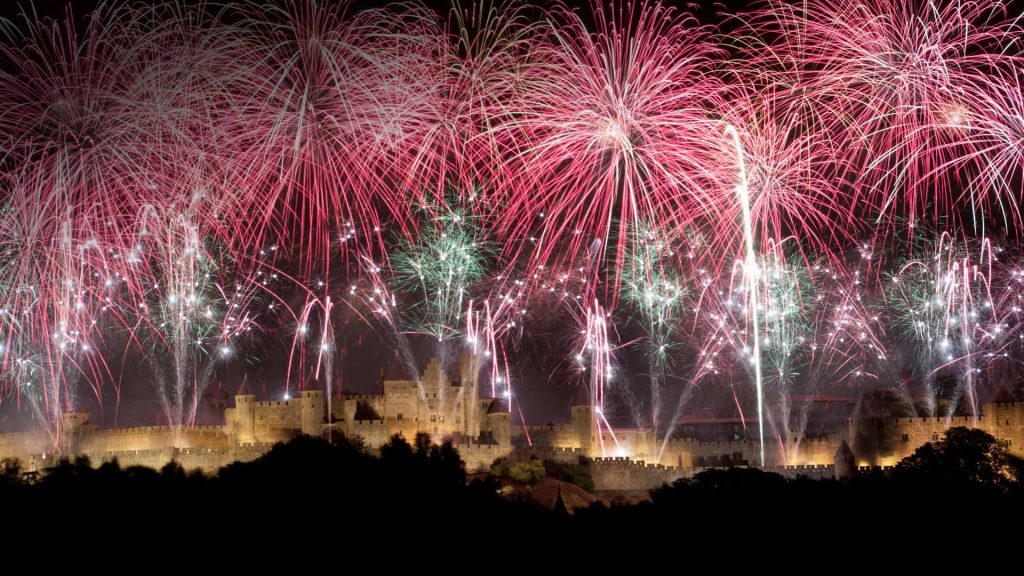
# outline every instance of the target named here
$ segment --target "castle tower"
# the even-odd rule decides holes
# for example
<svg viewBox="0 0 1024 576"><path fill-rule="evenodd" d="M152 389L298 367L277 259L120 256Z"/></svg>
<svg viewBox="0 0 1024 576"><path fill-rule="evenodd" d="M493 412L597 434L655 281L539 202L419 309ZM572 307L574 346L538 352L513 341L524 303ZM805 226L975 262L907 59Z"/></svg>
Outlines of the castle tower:
<svg viewBox="0 0 1024 576"><path fill-rule="evenodd" d="M438 358L434 356L429 361L421 376L421 386L428 399L439 398L446 386L448 380L445 371Z"/></svg>
<svg viewBox="0 0 1024 576"><path fill-rule="evenodd" d="M570 409L570 425L575 431L584 455L591 457L597 455L595 431L596 424L595 419L595 409L590 400L589 394L585 389L580 389L573 400Z"/></svg>
<svg viewBox="0 0 1024 576"><path fill-rule="evenodd" d="M325 403L324 394L315 378L311 377L300 393L299 399L300 405L300 424L302 434L319 438L323 433L323 425L325 409Z"/></svg>
<svg viewBox="0 0 1024 576"><path fill-rule="evenodd" d="M255 429L255 408L256 398L249 387L247 377L243 377L243 383L235 396L234 429L236 443L254 443L256 440Z"/></svg>
<svg viewBox="0 0 1024 576"><path fill-rule="evenodd" d="M471 439L480 436L482 414L478 411L479 389L479 371L476 356L471 354L464 354L459 357L459 372L463 390L462 408L463 412L463 434Z"/></svg>
<svg viewBox="0 0 1024 576"><path fill-rule="evenodd" d="M451 410L451 404L452 400L449 396L448 376L437 356L431 358L421 375L420 384L422 389L421 396L417 410L417 417L421 425L421 430L429 433L437 441L446 434L448 425L454 420L455 415Z"/></svg>
<svg viewBox="0 0 1024 576"><path fill-rule="evenodd" d="M843 439L840 444L834 457L834 465L835 477L838 479L850 479L856 472L856 461L854 453L845 439Z"/></svg>
<svg viewBox="0 0 1024 576"><path fill-rule="evenodd" d="M1024 403L1018 402L1016 397L1003 385L992 400L982 406L982 418L979 422L979 426L998 440L1009 441L1009 451L1018 457L1024 454Z"/></svg>
<svg viewBox="0 0 1024 576"><path fill-rule="evenodd" d="M485 417L485 426L490 433L495 443L501 446L511 446L511 415L505 400L500 399L496 399L492 401Z"/></svg>
<svg viewBox="0 0 1024 576"><path fill-rule="evenodd" d="M76 452L78 448L78 440L84 426L88 420L90 414L82 412L67 412L61 414L61 427L60 450L65 454L72 454Z"/></svg>

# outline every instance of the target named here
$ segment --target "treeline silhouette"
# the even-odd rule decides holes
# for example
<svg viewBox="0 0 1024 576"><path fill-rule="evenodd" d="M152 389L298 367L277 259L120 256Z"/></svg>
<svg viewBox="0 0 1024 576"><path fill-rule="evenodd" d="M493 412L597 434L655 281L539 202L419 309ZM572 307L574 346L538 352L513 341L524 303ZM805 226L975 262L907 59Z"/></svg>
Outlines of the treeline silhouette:
<svg viewBox="0 0 1024 576"><path fill-rule="evenodd" d="M1002 521L1017 525L1024 509L1024 464L1008 452L1006 445L980 430L953 427L941 441L925 445L891 471L863 472L845 481L792 479L750 468L710 470L651 491L649 500L638 503L599 502L570 512L557 505L553 511L528 498L529 490L512 492L494 475L468 475L455 447L433 445L424 434L410 444L397 436L373 455L359 440L340 438L331 442L304 436L277 446L257 461L231 464L212 477L171 463L160 470L106 463L95 468L84 458L64 460L35 477L24 474L16 462L6 460L0 468L0 502L9 526L43 535L57 526L80 533L94 527L118 539L151 538L155 534L188 535L191 543L214 537L219 542L267 542L296 535L328 542L434 541L479 546L504 542L535 543L599 542L612 538L677 538L690 542L768 542L800 548L853 537L915 542L938 530L945 536L962 531L963 536L993 538L1006 533Z"/></svg>

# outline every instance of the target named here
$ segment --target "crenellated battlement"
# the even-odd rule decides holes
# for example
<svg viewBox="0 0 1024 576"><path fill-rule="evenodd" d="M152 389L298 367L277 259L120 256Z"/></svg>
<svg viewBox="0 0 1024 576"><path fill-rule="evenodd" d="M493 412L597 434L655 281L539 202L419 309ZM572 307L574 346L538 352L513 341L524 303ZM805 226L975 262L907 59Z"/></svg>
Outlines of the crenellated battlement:
<svg viewBox="0 0 1024 576"><path fill-rule="evenodd" d="M634 492L645 491L690 475L690 471L675 467L653 463L649 464L641 460L632 460L626 457L604 457L592 459L590 465L591 475L594 481L595 490L599 491Z"/></svg>
<svg viewBox="0 0 1024 576"><path fill-rule="evenodd" d="M340 399L344 401L359 401L376 402L384 399L384 394L341 394Z"/></svg>
<svg viewBox="0 0 1024 576"><path fill-rule="evenodd" d="M982 419L981 417L976 418L972 416L954 416L950 417L934 416L927 416L923 417L898 417L894 418L895 425L906 424L928 424L952 427L957 426L971 426Z"/></svg>
<svg viewBox="0 0 1024 576"><path fill-rule="evenodd" d="M981 410L984 415L985 411L985 406L995 406L1001 408L1018 408L1024 410L1024 402L1014 401L1008 402L996 401L988 402L981 405Z"/></svg>
<svg viewBox="0 0 1024 576"><path fill-rule="evenodd" d="M101 459L113 458L148 465L175 459L192 462L204 469L215 469L217 464L263 454L273 443L287 441L300 434L320 435L326 429L362 438L369 448L378 448L396 434L410 439L423 432L438 442L455 437L470 468L483 469L498 457L526 457L572 463L590 461L597 485L610 490L643 489L711 467L743 466L759 461L758 440L753 438L708 440L721 428L689 429L696 437L680 436L663 441L645 428L619 428L613 433L596 427L593 406L571 405L569 422L511 427L506 403L480 396L471 364L460 359L459 385L455 385L438 360L431 361L421 379L429 389L420 390L416 380L405 380L398 371L383 382L383 394L341 394L328 413L323 391L312 388L287 400L260 400L250 394L236 396L235 407L225 409L225 425L185 426L163 425L100 429L88 423L88 413L68 413L59 447L46 432L24 431L0 435L0 457L24 457L49 451L84 454ZM979 427L1005 443L1013 454L1024 457L1024 402L988 402L979 416L870 418L849 421L829 434L803 437L783 433L785 440L765 445L766 469L787 476L831 477L840 465L845 475L856 466L891 466L925 443L937 440L952 426ZM844 442L849 446L845 461L836 460L837 451ZM722 434L735 435L734 427Z"/></svg>
<svg viewBox="0 0 1024 576"><path fill-rule="evenodd" d="M830 437L804 437L802 438L798 438L794 444L798 444L804 446L813 446L818 445L825 446L837 444L836 438Z"/></svg>
<svg viewBox="0 0 1024 576"><path fill-rule="evenodd" d="M67 430L74 430L74 434L65 434L61 447L54 447L52 439L45 432L29 431L0 435L0 457L24 458L58 448L64 452L94 456L101 461L117 457L133 464L159 466L173 459L189 459L203 469L214 469L230 461L263 453L276 442L284 442L301 434L320 435L326 429L361 437L371 449L381 446L393 435L398 434L410 439L423 432L438 441L452 437L465 438L471 461L475 458L492 460L511 451L509 412L495 410L493 399L481 398L474 363L462 357L458 381L454 382L437 359L430 361L419 380L430 389L421 390L417 379L406 379L398 372L383 381L384 394L342 394L328 415L323 391L313 388L299 391L290 399L260 400L243 385L233 407L224 409L225 425L201 426L154 425L100 430L88 423L88 413L70 413L65 416Z"/></svg>
<svg viewBox="0 0 1024 576"><path fill-rule="evenodd" d="M208 432L209 433L222 433L225 427L221 425L176 426L166 425L161 426L149 426L101 429L95 429L90 434L98 435L111 434L144 435L148 435L156 433L182 433L187 434Z"/></svg>
<svg viewBox="0 0 1024 576"><path fill-rule="evenodd" d="M280 400L278 401L257 401L253 404L258 408L291 408L295 406L293 400Z"/></svg>
<svg viewBox="0 0 1024 576"><path fill-rule="evenodd" d="M788 471L814 471L833 470L835 465L824 465L826 464L816 465L789 465L766 467L762 469L771 472L783 470Z"/></svg>
<svg viewBox="0 0 1024 576"><path fill-rule="evenodd" d="M681 448L692 447L700 447L710 449L722 449L749 446L757 442L754 440L719 440L707 441L690 438L673 438L668 440L668 446L681 447Z"/></svg>

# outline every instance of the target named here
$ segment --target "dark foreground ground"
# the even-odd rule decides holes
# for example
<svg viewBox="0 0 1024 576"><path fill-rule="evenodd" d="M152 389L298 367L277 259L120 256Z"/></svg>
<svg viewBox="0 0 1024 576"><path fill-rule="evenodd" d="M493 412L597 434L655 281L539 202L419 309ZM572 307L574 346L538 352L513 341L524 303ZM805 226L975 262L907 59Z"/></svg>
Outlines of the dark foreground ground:
<svg viewBox="0 0 1024 576"><path fill-rule="evenodd" d="M467 476L454 448L433 446L420 437L413 446L397 438L373 456L358 443L301 438L277 447L258 461L226 467L214 478L169 465L160 471L107 464L94 469L85 461L67 461L35 478L25 477L14 463L6 462L0 475L0 511L6 531L1 545L20 558L37 554L34 562L86 558L95 568L139 557L150 574L193 562L206 567L236 564L296 567L325 560L328 566L365 566L391 574L390 567L424 564L425 574L453 568L474 572L534 563L533 571L547 573L556 565L623 566L701 567L784 566L799 570L860 571L865 567L952 567L964 561L976 572L985 562L1009 562L1006 569L1016 574L1024 547L1024 466L984 432L954 429L940 442L926 446L887 475L861 475L845 481L784 480L780 476L746 468L709 471L652 491L647 501L626 503L588 497L585 465L560 469L496 464L493 475Z"/></svg>

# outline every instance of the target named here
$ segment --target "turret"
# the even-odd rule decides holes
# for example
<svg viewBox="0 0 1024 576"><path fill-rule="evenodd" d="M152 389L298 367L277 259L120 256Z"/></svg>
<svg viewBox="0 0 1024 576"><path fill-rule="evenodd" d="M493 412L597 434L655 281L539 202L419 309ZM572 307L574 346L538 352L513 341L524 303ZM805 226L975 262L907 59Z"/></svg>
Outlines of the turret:
<svg viewBox="0 0 1024 576"><path fill-rule="evenodd" d="M1018 401L1016 396L1008 390L1005 386L1001 386L992 400L982 406L982 417L979 426L999 440L1008 441L1010 452L1017 456L1024 455L1024 403Z"/></svg>
<svg viewBox="0 0 1024 576"><path fill-rule="evenodd" d="M589 395L586 390L581 389L573 400L570 409L570 424L576 432L581 448L585 456L594 456L596 451L595 442L595 408L590 401Z"/></svg>
<svg viewBox="0 0 1024 576"><path fill-rule="evenodd" d="M431 358L421 376L420 383L424 393L427 398L439 398L445 393L448 381L444 368L436 356Z"/></svg>
<svg viewBox="0 0 1024 576"><path fill-rule="evenodd" d="M485 426L490 433L495 443L501 446L511 446L511 416L505 400L495 398L492 402L485 416L486 421Z"/></svg>
<svg viewBox="0 0 1024 576"><path fill-rule="evenodd" d="M463 431L464 435L470 438L475 438L479 436L481 427L481 414L478 410L479 388L479 373L477 359L474 355L464 354L459 357L459 373L463 390L463 396L462 407L464 411L463 417L464 427Z"/></svg>
<svg viewBox="0 0 1024 576"><path fill-rule="evenodd" d="M311 378L302 390L299 397L300 407L300 418L301 432L306 435L317 437L323 435L323 425L325 409L325 403L324 394L315 378Z"/></svg>
<svg viewBox="0 0 1024 576"><path fill-rule="evenodd" d="M90 414L82 412L67 412L61 414L61 431L60 448L63 453L70 454L76 452L78 445L77 441L82 428L88 420Z"/></svg>
<svg viewBox="0 0 1024 576"><path fill-rule="evenodd" d="M243 382L235 397L234 425L235 439L237 443L253 443L256 441L255 430L255 406L256 398L249 387L247 377L243 377Z"/></svg>
<svg viewBox="0 0 1024 576"><path fill-rule="evenodd" d="M850 479L856 472L856 461L854 453L845 439L843 439L840 444L834 457L834 465L835 477L838 479Z"/></svg>

